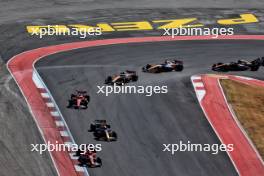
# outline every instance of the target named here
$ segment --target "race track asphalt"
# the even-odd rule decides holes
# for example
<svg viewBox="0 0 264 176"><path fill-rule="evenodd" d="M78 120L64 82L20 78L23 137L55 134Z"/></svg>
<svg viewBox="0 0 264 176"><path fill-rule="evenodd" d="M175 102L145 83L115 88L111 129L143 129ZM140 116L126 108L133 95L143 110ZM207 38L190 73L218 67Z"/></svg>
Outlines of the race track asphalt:
<svg viewBox="0 0 264 176"><path fill-rule="evenodd" d="M190 76L199 73L211 73L210 68L213 63L233 61L242 58L254 59L263 55L264 42L260 41L176 41L172 42L146 43L103 46L76 50L52 55L43 59L36 64L39 72L55 99L77 143L98 143L87 131L91 122L96 119L106 119L119 136L118 141L110 143L102 142L103 151L98 154L103 160L103 168L89 169L90 176L101 176L106 174L110 176L151 176L155 175L168 176L220 176L224 175L231 176L237 174L227 154L223 152L214 155L207 152L178 152L174 155L162 151L164 143L177 143L181 140L185 142L190 141L194 143L209 144L220 143L205 117L198 103L190 81ZM103 85L105 77L127 69L138 70L139 81L130 85L167 85L169 92L165 94L159 94L148 97L141 95L111 95L107 97L101 94L97 94L97 85ZM141 73L141 67L148 63L158 63L163 62L165 58L179 58L184 61L185 68L183 72L177 72L157 74ZM66 109L67 101L70 95L75 89L86 89L91 96L91 102L87 110ZM236 72L236 74L249 76L263 79L263 67L257 72Z"/></svg>

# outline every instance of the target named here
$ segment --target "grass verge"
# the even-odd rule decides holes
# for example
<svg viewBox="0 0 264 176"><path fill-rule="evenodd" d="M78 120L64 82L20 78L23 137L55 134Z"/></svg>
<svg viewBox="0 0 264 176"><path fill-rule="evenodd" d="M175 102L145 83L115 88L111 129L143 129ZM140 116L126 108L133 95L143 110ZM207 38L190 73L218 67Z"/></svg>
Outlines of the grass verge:
<svg viewBox="0 0 264 176"><path fill-rule="evenodd" d="M231 106L235 113L239 121L254 144L259 152L262 158L264 158L264 105L264 88L262 87L252 85L248 85L240 82L227 79L221 79L220 82L223 89L228 102Z"/></svg>

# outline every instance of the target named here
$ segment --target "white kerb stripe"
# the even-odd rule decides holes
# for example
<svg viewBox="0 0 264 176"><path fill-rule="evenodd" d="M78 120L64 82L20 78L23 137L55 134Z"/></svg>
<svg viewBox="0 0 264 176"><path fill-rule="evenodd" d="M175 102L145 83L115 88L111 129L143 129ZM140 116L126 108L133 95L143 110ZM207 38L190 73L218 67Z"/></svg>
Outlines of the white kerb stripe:
<svg viewBox="0 0 264 176"><path fill-rule="evenodd" d="M67 131L60 131L61 136L66 137L70 136L69 135Z"/></svg>
<svg viewBox="0 0 264 176"><path fill-rule="evenodd" d="M47 93L41 93L41 96L44 98L50 98L49 94Z"/></svg>
<svg viewBox="0 0 264 176"><path fill-rule="evenodd" d="M49 107L54 107L56 106L52 103L47 103L45 104Z"/></svg>
<svg viewBox="0 0 264 176"><path fill-rule="evenodd" d="M56 125L56 126L60 127L64 126L64 125L63 121L55 121Z"/></svg>
<svg viewBox="0 0 264 176"><path fill-rule="evenodd" d="M204 87L204 84L201 82L193 82L194 87Z"/></svg>
<svg viewBox="0 0 264 176"><path fill-rule="evenodd" d="M75 157L75 153L69 153L71 159L76 160L80 157L76 156Z"/></svg>
<svg viewBox="0 0 264 176"><path fill-rule="evenodd" d="M74 166L76 171L79 172L84 172L84 168L77 165Z"/></svg>
<svg viewBox="0 0 264 176"><path fill-rule="evenodd" d="M43 84L42 83L39 79L36 73L34 72L33 71L32 77L33 81L35 84L37 88L44 88Z"/></svg>
<svg viewBox="0 0 264 176"><path fill-rule="evenodd" d="M192 76L191 79L194 80L200 80L201 78L201 76Z"/></svg>
<svg viewBox="0 0 264 176"><path fill-rule="evenodd" d="M50 112L52 116L56 116L56 117L60 116L58 112L59 111L52 111Z"/></svg>
<svg viewBox="0 0 264 176"><path fill-rule="evenodd" d="M199 99L199 102L202 100L205 95L206 91L205 93L205 90L196 90L198 101Z"/></svg>

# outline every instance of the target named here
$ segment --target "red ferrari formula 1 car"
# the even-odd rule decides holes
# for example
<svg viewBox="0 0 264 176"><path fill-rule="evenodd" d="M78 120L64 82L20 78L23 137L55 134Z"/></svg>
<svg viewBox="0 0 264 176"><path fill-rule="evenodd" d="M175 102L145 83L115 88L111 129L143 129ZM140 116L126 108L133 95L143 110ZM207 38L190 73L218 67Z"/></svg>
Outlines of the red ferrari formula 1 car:
<svg viewBox="0 0 264 176"><path fill-rule="evenodd" d="M90 100L90 96L88 95L86 91L79 91L77 90L75 94L71 94L71 99L70 97L68 108L82 109L86 109L88 108L88 104Z"/></svg>
<svg viewBox="0 0 264 176"><path fill-rule="evenodd" d="M96 151L87 151L85 154L81 154L79 157L78 162L79 160L79 165L82 166L86 166L91 168L100 167L102 166L102 162L101 158L97 157L96 155Z"/></svg>
<svg viewBox="0 0 264 176"><path fill-rule="evenodd" d="M142 68L143 73L144 72L155 73L167 72L176 71L182 71L184 67L183 64L183 62L178 60L174 60L172 61L166 60L164 63L160 64L148 64Z"/></svg>

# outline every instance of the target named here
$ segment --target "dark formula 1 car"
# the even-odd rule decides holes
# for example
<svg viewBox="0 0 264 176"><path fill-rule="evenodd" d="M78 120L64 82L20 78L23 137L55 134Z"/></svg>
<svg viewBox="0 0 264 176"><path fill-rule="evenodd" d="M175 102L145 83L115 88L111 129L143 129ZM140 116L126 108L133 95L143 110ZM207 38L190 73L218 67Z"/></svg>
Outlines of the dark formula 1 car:
<svg viewBox="0 0 264 176"><path fill-rule="evenodd" d="M94 132L100 129L105 129L110 128L112 127L108 124L107 124L106 120L95 120L94 123L93 122L90 126L89 132Z"/></svg>
<svg viewBox="0 0 264 176"><path fill-rule="evenodd" d="M79 109L81 108L86 109L88 106L89 100L90 102L90 97L87 93L86 91L79 91L77 90L75 94L71 94L71 99L70 97L68 108L72 108Z"/></svg>
<svg viewBox="0 0 264 176"><path fill-rule="evenodd" d="M105 79L105 84L107 84L114 85L112 84L122 85L128 83L132 81L132 82L136 82L138 79L138 74L137 76L136 71L132 71L126 70L128 71L122 72L118 75L108 76L106 80Z"/></svg>
<svg viewBox="0 0 264 176"><path fill-rule="evenodd" d="M100 167L102 166L102 162L101 158L100 158L96 156L96 152L94 151L88 151L84 154L81 154L78 159L80 167L81 166L86 166L91 168Z"/></svg>
<svg viewBox="0 0 264 176"><path fill-rule="evenodd" d="M142 68L143 73L144 72L155 73L167 72L176 71L182 71L184 67L182 61L176 60L170 61L166 60L164 63L160 64L148 64Z"/></svg>
<svg viewBox="0 0 264 176"><path fill-rule="evenodd" d="M95 140L104 141L116 141L117 139L117 133L109 128L111 128L111 126L105 122L107 121L105 120L95 120L90 126L89 132L93 132L93 134L95 138Z"/></svg>
<svg viewBox="0 0 264 176"><path fill-rule="evenodd" d="M258 70L260 66L264 66L264 59L263 57L254 60L250 62L251 61L241 60L236 61L238 62L222 63L218 63L213 65L212 68L213 71L225 72L230 71L244 71L248 70L252 71L256 71Z"/></svg>
<svg viewBox="0 0 264 176"><path fill-rule="evenodd" d="M112 141L116 141L117 139L117 133L108 128L100 128L96 130L96 132L95 130L93 134L95 138L95 140L104 141L108 141L108 142Z"/></svg>

